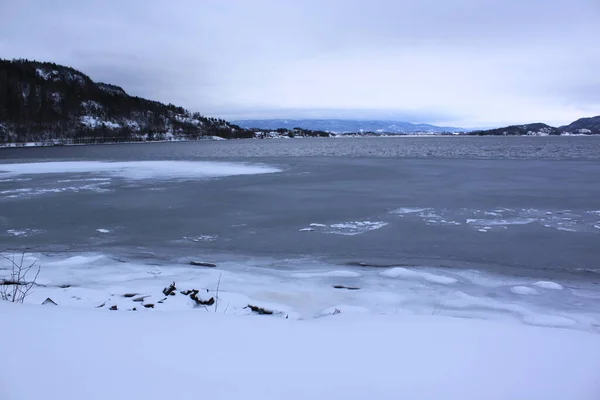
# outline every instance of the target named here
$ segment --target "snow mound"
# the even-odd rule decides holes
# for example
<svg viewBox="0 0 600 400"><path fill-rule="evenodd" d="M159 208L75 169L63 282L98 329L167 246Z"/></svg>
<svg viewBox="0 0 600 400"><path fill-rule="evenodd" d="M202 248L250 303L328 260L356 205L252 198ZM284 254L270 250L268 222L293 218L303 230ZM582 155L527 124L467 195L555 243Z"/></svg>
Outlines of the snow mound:
<svg viewBox="0 0 600 400"><path fill-rule="evenodd" d="M539 281L532 284L533 285L541 288L555 290L562 290L563 286L557 283L549 281Z"/></svg>
<svg viewBox="0 0 600 400"><path fill-rule="evenodd" d="M538 291L532 288L524 286L515 286L510 289L510 291L516 294L523 295L535 295L539 294Z"/></svg>
<svg viewBox="0 0 600 400"><path fill-rule="evenodd" d="M402 267L395 267L382 272L379 275L390 278L420 279L433 283L441 284L445 285L457 283L459 281L454 278L436 274L414 270L409 269Z"/></svg>

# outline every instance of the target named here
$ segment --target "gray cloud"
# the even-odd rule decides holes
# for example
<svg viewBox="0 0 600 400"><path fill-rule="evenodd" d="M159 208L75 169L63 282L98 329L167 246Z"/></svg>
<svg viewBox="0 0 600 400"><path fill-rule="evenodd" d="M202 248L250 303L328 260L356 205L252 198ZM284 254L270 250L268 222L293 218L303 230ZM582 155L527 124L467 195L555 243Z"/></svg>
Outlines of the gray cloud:
<svg viewBox="0 0 600 400"><path fill-rule="evenodd" d="M585 116L600 114L600 100L598 96L600 61L600 3L596 0L423 0L418 2L393 0L268 0L178 1L168 2L92 0L82 1L0 0L0 57L20 57L64 63L82 70L95 79L120 85L131 94L182 105L206 114L231 118L306 117L381 118L467 126L485 126L537 121L560 124Z"/></svg>

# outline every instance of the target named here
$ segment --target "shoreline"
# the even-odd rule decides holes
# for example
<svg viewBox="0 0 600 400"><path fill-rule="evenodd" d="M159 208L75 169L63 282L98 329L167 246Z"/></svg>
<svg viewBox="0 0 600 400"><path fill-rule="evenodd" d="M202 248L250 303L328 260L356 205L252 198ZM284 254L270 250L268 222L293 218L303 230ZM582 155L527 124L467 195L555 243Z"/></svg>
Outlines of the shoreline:
<svg viewBox="0 0 600 400"><path fill-rule="evenodd" d="M192 142L215 141L223 141L266 140L287 139L317 139L321 140L326 139L363 138L428 138L432 137L439 138L467 138L500 137L504 138L513 137L537 137L541 138L554 137L600 137L600 135L584 134L554 135L508 135L504 136L496 135L445 134L405 134L383 135L365 135L343 134L336 134L338 135L327 137L297 136L293 137L283 136L259 138L239 138L229 139L218 137L208 137L200 139L173 139L146 141L147 140L118 142L84 143L54 143L36 142L14 143L0 143L0 149L51 147L80 146L112 145L129 144L168 143Z"/></svg>

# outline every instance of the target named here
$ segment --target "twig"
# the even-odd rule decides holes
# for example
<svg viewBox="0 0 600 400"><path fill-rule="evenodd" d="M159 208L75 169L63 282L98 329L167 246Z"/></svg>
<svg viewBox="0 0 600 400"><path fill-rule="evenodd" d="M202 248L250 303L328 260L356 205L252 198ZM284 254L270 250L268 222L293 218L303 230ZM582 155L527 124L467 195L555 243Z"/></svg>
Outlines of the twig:
<svg viewBox="0 0 600 400"><path fill-rule="evenodd" d="M216 295L215 308L215 312L216 314L218 310L219 296L219 291L222 274L223 273L220 273L218 282L216 290Z"/></svg>

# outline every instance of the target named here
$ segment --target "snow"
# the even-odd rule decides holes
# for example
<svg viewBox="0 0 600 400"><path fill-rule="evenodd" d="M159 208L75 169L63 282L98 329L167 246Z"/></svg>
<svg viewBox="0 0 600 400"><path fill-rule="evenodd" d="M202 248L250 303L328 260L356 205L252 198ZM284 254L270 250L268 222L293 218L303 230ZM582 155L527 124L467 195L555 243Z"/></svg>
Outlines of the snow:
<svg viewBox="0 0 600 400"><path fill-rule="evenodd" d="M120 124L107 120L103 120L97 117L89 115L85 115L80 118L80 122L90 128L94 129L99 127L103 125L110 129L117 129L122 128Z"/></svg>
<svg viewBox="0 0 600 400"><path fill-rule="evenodd" d="M9 235L15 237L25 237L41 233L41 230L35 229L9 229L5 232Z"/></svg>
<svg viewBox="0 0 600 400"><path fill-rule="evenodd" d="M510 289L512 293L523 295L535 295L539 294L539 292L533 288L532 288L525 286L515 286Z"/></svg>
<svg viewBox="0 0 600 400"><path fill-rule="evenodd" d="M338 270L333 271L323 272L312 272L296 273L292 274L293 277L298 278L304 278L325 277L342 277L357 278L362 276L362 274L358 272L352 271Z"/></svg>
<svg viewBox="0 0 600 400"><path fill-rule="evenodd" d="M412 214L419 213L430 210L429 208L408 207L402 207L396 209L392 211L392 213L401 214Z"/></svg>
<svg viewBox="0 0 600 400"><path fill-rule="evenodd" d="M543 291L537 296L525 296L513 293L510 289L516 286L531 286L531 279L490 275L481 271L428 267L403 268L341 267L310 258L279 260L245 258L241 261L228 261L204 255L200 258L183 258L173 261L149 260L147 264L107 254L91 253L66 258L37 254L28 254L24 261L28 263L36 262L42 267L37 282L43 286L36 287L25 302L40 305L48 296L61 307L91 309L117 306L120 313L137 307L139 312L198 312L198 308L192 299L178 292L198 288L204 301L214 296L218 301L218 309L230 315L251 315L248 304L269 308L277 313L276 318L312 319L321 316L324 310L344 306L362 308L369 314L382 315L429 315L433 312L446 316L476 318L544 326L551 324L589 332L600 333L599 290L594 284L570 286L566 291ZM140 310L141 304L124 295L130 293L147 296L142 304L154 304L154 309ZM205 268L189 265L190 259L217 263L216 268ZM175 281L178 291L176 295L165 298L162 290ZM0 258L0 279L7 278L9 263ZM357 290L340 290L333 287L338 285L357 288Z"/></svg>
<svg viewBox="0 0 600 400"><path fill-rule="evenodd" d="M0 164L0 177L30 174L53 174L76 173L101 173L110 176L134 180L155 179L168 179L172 178L189 179L220 177L235 175L244 175L279 172L277 168L267 166L236 163L216 162L168 161L107 162L95 161L75 162L52 162L34 163Z"/></svg>
<svg viewBox="0 0 600 400"><path fill-rule="evenodd" d="M597 400L600 394L600 336L589 333L438 316L366 315L359 309L343 308L339 314L308 321L288 320L266 316L239 317L201 311L193 315L186 313L113 312L106 309L82 310L2 303L0 307L4 329L0 330L0 341L11 344L3 347L1 399L6 400L54 399L69 400L142 399L157 400L201 397L211 399L382 399L484 399Z"/></svg>
<svg viewBox="0 0 600 400"><path fill-rule="evenodd" d="M308 227L299 229L301 231L318 231L324 233L352 236L364 233L382 228L388 225L388 223L381 221L352 221L348 222L337 223L328 225L319 223L311 223Z"/></svg>
<svg viewBox="0 0 600 400"><path fill-rule="evenodd" d="M401 207L390 212L406 219L418 218L428 225L457 226L464 224L470 228L483 233L499 229L507 229L518 226L537 223L545 227L567 232L580 232L597 233L595 226L597 222L595 216L592 211L552 210L535 209L531 208L518 210L506 208L495 208L491 210L470 209L464 208L451 209L445 208L439 209L420 207Z"/></svg>
<svg viewBox="0 0 600 400"><path fill-rule="evenodd" d="M47 70L40 68L36 68L36 72L38 76L45 80L49 80L51 78L57 78L59 75L59 71L55 70Z"/></svg>
<svg viewBox="0 0 600 400"><path fill-rule="evenodd" d="M101 233L110 233L110 230L101 228L95 230L98 232Z"/></svg>
<svg viewBox="0 0 600 400"><path fill-rule="evenodd" d="M458 281L456 278L414 270L409 269L401 267L395 267L382 272L380 275L385 277L394 278L422 279L432 283L442 284L444 285L457 283Z"/></svg>
<svg viewBox="0 0 600 400"><path fill-rule="evenodd" d="M533 285L541 288L555 290L562 290L563 286L557 283L549 281L539 281L532 284Z"/></svg>

